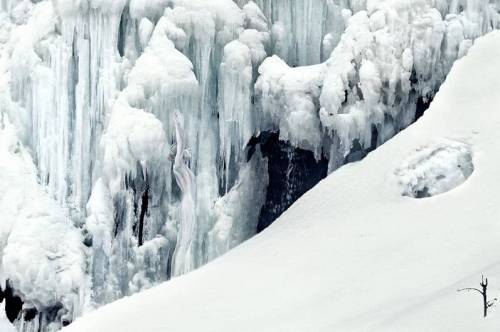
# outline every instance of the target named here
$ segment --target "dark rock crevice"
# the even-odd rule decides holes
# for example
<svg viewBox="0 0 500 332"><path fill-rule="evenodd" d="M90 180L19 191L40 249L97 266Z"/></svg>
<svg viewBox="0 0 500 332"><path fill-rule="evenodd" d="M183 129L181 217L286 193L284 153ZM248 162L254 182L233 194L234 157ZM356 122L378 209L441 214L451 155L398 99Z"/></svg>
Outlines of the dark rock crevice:
<svg viewBox="0 0 500 332"><path fill-rule="evenodd" d="M133 202L133 212L135 221L133 225L133 232L137 239L139 247L143 245L145 236L144 232L146 220L148 215L151 197L150 192L149 176L147 170L143 170L141 166L138 163L135 178L130 174L125 177L125 185L126 193L123 194L121 199L117 197L119 202L114 203L116 208L117 206L120 210L124 210L123 206L127 204L122 200L126 199L127 195L131 195ZM119 228L118 224L123 224L125 216L117 216L115 223L115 236L119 233L118 228Z"/></svg>
<svg viewBox="0 0 500 332"><path fill-rule="evenodd" d="M5 301L5 309L7 317L12 324L18 317L19 317L23 307L23 302L21 298L15 295L14 289L10 286L9 281L7 281L5 289L0 288L0 302Z"/></svg>
<svg viewBox="0 0 500 332"><path fill-rule="evenodd" d="M247 161L251 158L257 145L259 145L263 155L268 161L269 185L267 189L266 201L260 212L257 232L261 232L270 225L298 199L328 175L328 159L323 157L319 160L315 159L314 152L294 147L289 142L279 141L279 132L263 132L258 136L252 138L247 146ZM369 147L363 147L359 140L354 140L350 153L341 161L341 165L362 160L371 152L378 147L379 133L378 127L374 125L371 129L371 143ZM431 97L419 97L416 102L415 123L429 107L432 101Z"/></svg>
<svg viewBox="0 0 500 332"><path fill-rule="evenodd" d="M316 185L319 181L326 177L328 169L328 161L324 157L320 160L316 160L313 152L293 147L290 143L279 140L279 133L275 132L263 132L257 137L252 138L248 146L248 160L253 155L256 146L259 145L264 157L268 159L268 163L269 185L267 189L266 201L261 210L257 231L259 232L265 229L299 198L306 192Z"/></svg>

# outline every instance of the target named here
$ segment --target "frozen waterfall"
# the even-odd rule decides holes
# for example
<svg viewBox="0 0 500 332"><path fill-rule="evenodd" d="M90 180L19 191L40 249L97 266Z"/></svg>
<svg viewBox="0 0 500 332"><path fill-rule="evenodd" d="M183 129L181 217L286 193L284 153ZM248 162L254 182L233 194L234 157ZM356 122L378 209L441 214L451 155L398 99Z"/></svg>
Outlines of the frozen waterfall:
<svg viewBox="0 0 500 332"><path fill-rule="evenodd" d="M173 169L174 176L181 192L181 198L179 214L179 228L176 249L174 253L173 266L173 275L178 275L186 273L193 269L194 265L192 261L192 240L194 239L196 224L194 197L196 197L196 187L194 174L185 163L184 158L186 151L184 145L185 140L183 137L184 133L183 124L183 119L180 113L175 112L175 124L177 148Z"/></svg>
<svg viewBox="0 0 500 332"><path fill-rule="evenodd" d="M0 193L9 191L10 198L0 198L0 210L6 217L0 226L1 288L23 304L13 322L20 331L54 331L89 310L188 272L227 252L264 228L328 173L378 147L420 116L443 82L454 61L463 56L476 38L500 26L500 0L301 0L118 0L2 0L0 6L0 153L13 163L0 164L1 170L26 182L0 182ZM37 258L31 267L17 252ZM23 205L12 207L5 200L22 199ZM26 242L26 233L37 240Z"/></svg>

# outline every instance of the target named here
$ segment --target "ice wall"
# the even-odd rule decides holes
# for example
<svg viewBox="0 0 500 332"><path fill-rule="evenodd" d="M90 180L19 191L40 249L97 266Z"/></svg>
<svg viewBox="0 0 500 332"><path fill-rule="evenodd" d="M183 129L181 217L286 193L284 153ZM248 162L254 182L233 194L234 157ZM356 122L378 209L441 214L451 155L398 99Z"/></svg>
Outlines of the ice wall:
<svg viewBox="0 0 500 332"><path fill-rule="evenodd" d="M292 67L318 64L328 58L330 53L337 44L345 28L345 17L366 8L366 0L309 0L299 1L277 0L256 0L255 2L246 0L237 0L241 7L248 3L259 7L267 19L272 39L272 53L277 55Z"/></svg>
<svg viewBox="0 0 500 332"><path fill-rule="evenodd" d="M0 113L12 122L23 148L30 152L38 173L38 190L47 192L42 205L60 212L11 222L1 232L2 266L0 276L24 302L27 310L36 306L35 316L45 321L42 331L62 326L88 310L189 271L226 252L265 227L307 189L331 171L366 154L415 120L436 92L455 60L465 54L475 38L499 26L499 1L420 0L416 1L339 0L301 1L269 0L114 0L4 0L0 2ZM48 246L56 252L71 248L59 264L42 256L33 267L53 275L54 284L40 284L31 276L17 273L26 263L17 261L16 252L29 244L22 241L27 236L35 238L33 253ZM60 243L47 242L43 231L68 238ZM21 317L15 323L22 330L39 329ZM76 272L57 279L61 264ZM56 287L58 299L46 301L46 294ZM11 240L19 246L9 250Z"/></svg>
<svg viewBox="0 0 500 332"><path fill-rule="evenodd" d="M38 183L37 170L28 151L18 139L14 127L6 114L0 114L0 208L2 215L0 226L1 259L0 264L0 295L3 301L2 307L8 310L9 317L19 330L33 331L57 329L65 322L71 322L73 317L81 315L84 309L85 293L88 286L88 277L85 272L86 252L83 242L83 236L69 216L68 211L60 206ZM22 318L17 321L13 321L17 316ZM4 101L1 94L2 106Z"/></svg>
<svg viewBox="0 0 500 332"><path fill-rule="evenodd" d="M276 56L266 59L259 70L261 74L256 85L257 96L263 113L269 115L270 121L264 122L263 127L279 130L281 139L289 141L295 146L313 151L318 157L321 152L330 160L330 172L346 162L350 153L357 149L366 150L373 149L413 122L418 114L417 109L433 97L455 60L465 54L475 38L498 27L498 1L445 2L423 1L368 1L366 10L358 12L348 19L346 29L330 56L325 62L315 66L290 68L283 60ZM350 13L346 8L343 14L347 17Z"/></svg>

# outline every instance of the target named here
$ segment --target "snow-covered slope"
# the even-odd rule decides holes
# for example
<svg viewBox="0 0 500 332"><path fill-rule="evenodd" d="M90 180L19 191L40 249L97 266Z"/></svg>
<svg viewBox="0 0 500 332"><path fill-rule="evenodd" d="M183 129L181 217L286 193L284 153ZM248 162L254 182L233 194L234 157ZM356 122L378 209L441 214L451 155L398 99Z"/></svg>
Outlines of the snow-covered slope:
<svg viewBox="0 0 500 332"><path fill-rule="evenodd" d="M493 307L487 320L482 318L482 303L479 294L457 292L457 288L476 287L483 273L490 279L490 298L500 296L500 203L498 189L500 182L500 50L500 32L494 32L478 40L466 57L458 61L423 118L360 162L345 166L320 183L292 206L278 221L261 234L198 270L151 289L108 305L76 321L65 330L69 332L104 331L423 331L482 331L498 329L500 322L500 309Z"/></svg>

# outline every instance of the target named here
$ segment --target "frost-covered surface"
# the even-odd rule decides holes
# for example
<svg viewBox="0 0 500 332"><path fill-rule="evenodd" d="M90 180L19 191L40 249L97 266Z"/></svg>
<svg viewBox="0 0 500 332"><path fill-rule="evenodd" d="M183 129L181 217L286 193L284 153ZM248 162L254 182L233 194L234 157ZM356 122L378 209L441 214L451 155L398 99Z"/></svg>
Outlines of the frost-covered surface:
<svg viewBox="0 0 500 332"><path fill-rule="evenodd" d="M417 122L359 162L339 169L301 198L270 227L242 245L198 270L157 287L105 306L73 323L66 331L164 331L496 331L500 323L500 313L497 305L492 307L486 320L482 316L482 298L476 293L457 292L458 288L477 287L483 274L489 278L488 294L492 300L500 295L499 231L500 210L496 184L500 183L498 143L500 122L498 107L500 103L500 33L495 32L477 40L466 57L457 62L425 115ZM418 177L424 169L441 171L447 166L451 169L468 154L475 169L471 176L457 188L433 197L418 199L401 195L401 170ZM420 166L411 171L408 165Z"/></svg>
<svg viewBox="0 0 500 332"><path fill-rule="evenodd" d="M52 211L46 216L28 216L39 221L35 226L15 228L32 221L7 219L4 234L19 239L20 247L31 246L28 236L39 246L48 246L40 228L68 235L57 246L68 246L68 261L48 258L47 265L71 271L69 279L59 280L56 271L50 271L51 281L38 285L38 275L10 273L26 265L25 257L10 257L4 240L0 250L13 266L5 266L1 279L12 279L12 285L25 303L38 303L39 316L50 317L58 324L70 321L83 312L195 269L256 234L263 215L278 215L312 184L290 176L296 169L315 163L320 174L311 174L312 182L330 172L382 144L421 115L456 59L464 55L477 37L498 27L499 0L464 1L424 0L413 1L247 0L6 0L0 2L0 114L11 121L22 150L28 152L36 168L31 178L40 182L32 192L43 192L45 198L32 206ZM450 182L433 183L433 193L444 192L463 180L458 172ZM402 174L403 185L418 192L428 185ZM278 161L286 149L284 181L273 181L271 174L282 165ZM47 290L55 284L62 285L54 299L46 300ZM76 292L72 283L80 272L86 277ZM3 200L9 214L16 197ZM60 306L65 317L50 314ZM279 136L282 141L271 144L269 137ZM284 187L270 188L270 183L285 183ZM85 259L75 252L85 250ZM269 197L278 194L286 198Z"/></svg>
<svg viewBox="0 0 500 332"><path fill-rule="evenodd" d="M33 169L33 181L38 174L41 185L36 191L47 190L46 196L57 201L38 200L39 208L53 211L46 216L42 213L33 227L30 220L5 221L5 237L16 238L17 248L1 243L6 264L2 276L27 304L36 301L41 315L55 306L61 306L67 317L50 317L58 322L69 321L85 311L196 268L255 234L260 208L264 203L267 183L266 162L259 152L247 161L245 147L254 134L256 126L251 103L257 68L266 56L270 38L266 19L257 6L250 4L242 9L230 0L206 1L36 1L2 1L1 22L2 116L9 117L13 123L22 148L30 152L38 170ZM68 234L60 246L89 247L83 273L90 283L80 282L81 291L70 301L65 298L74 296L73 279L61 280L49 274L18 274L32 254L29 239L47 246L43 229L55 236L76 225L76 238ZM51 265L67 263L55 255L47 264L50 274L68 268ZM60 285L50 302L45 297L55 283ZM5 196L5 209L9 209L15 197ZM257 172L262 173L260 182L249 179ZM13 255L27 245L27 255ZM46 277L50 279L48 286L36 283ZM240 84L231 85L232 77L239 77ZM173 120L177 111L180 115L180 124ZM11 224L20 225L10 233ZM243 211L250 207L254 210L248 214ZM40 269L35 264L29 271Z"/></svg>
<svg viewBox="0 0 500 332"><path fill-rule="evenodd" d="M429 197L443 193L453 189L465 182L474 171L474 166L472 160L472 154L468 145L463 143L450 140L445 140L423 148L408 160L395 172L400 179L400 184L402 188L402 194L410 197L419 198Z"/></svg>
<svg viewBox="0 0 500 332"><path fill-rule="evenodd" d="M321 64L308 67L291 68L277 56L266 59L259 69L260 75L256 85L257 94L263 114L270 116L263 121L263 129L273 128L280 130L280 137L299 147L311 150L318 156L322 151L330 161L330 172L345 163L345 158L356 148L370 150L380 145L413 122L423 106L433 97L454 61L464 55L474 39L499 26L498 1L485 1L457 3L453 1L446 2L422 1L367 1L366 9L351 16L352 12L344 8L344 17L347 23L346 29L327 60Z"/></svg>
<svg viewBox="0 0 500 332"><path fill-rule="evenodd" d="M1 234L2 252L1 270L2 289L5 290L6 281L24 301L24 309L34 308L42 313L39 322L24 323L26 328L38 328L38 323L43 330L53 321L71 320L75 315L81 315L87 279L85 275L85 254L81 233L73 224L67 213L42 189L37 179L37 171L29 154L17 138L14 129L5 114L0 119L0 208L2 212ZM47 316L43 311L50 308L51 316Z"/></svg>

